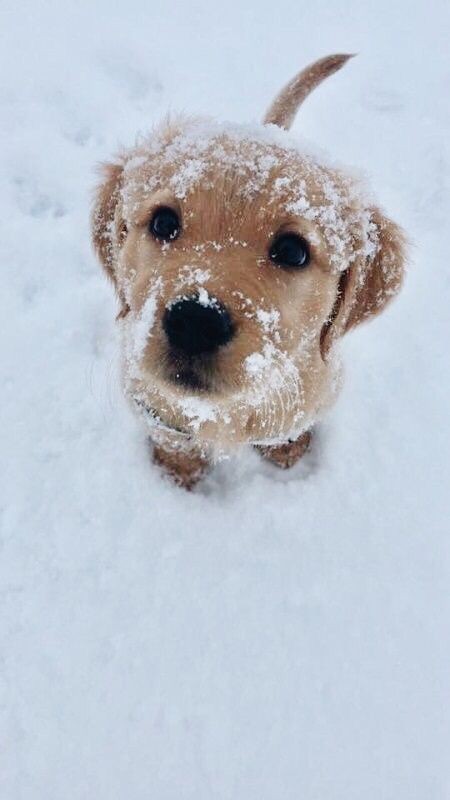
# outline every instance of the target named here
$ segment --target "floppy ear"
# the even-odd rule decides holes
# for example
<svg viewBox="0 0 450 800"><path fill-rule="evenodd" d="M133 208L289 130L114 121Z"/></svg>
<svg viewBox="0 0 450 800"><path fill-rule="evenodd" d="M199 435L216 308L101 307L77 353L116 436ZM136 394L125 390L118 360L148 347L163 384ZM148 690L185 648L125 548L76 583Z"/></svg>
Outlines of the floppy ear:
<svg viewBox="0 0 450 800"><path fill-rule="evenodd" d="M376 208L369 209L370 219L368 230L368 255L362 256L342 274L339 281L335 303L330 316L322 329L320 343L322 356L325 357L333 343L346 332L365 320L379 313L399 291L404 273L406 242L403 231L396 224L386 217Z"/></svg>
<svg viewBox="0 0 450 800"><path fill-rule="evenodd" d="M108 163L101 166L100 170L101 180L96 189L93 209L91 219L91 228L92 242L100 261L108 276L117 288L114 265L117 249L117 236L120 232L116 233L116 210L120 195L123 167L122 163Z"/></svg>

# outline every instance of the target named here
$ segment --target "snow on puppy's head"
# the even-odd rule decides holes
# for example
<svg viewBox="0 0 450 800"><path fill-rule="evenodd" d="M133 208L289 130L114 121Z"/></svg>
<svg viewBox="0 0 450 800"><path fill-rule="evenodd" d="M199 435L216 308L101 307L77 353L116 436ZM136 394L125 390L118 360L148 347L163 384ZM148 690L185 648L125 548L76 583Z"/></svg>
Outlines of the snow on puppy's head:
<svg viewBox="0 0 450 800"><path fill-rule="evenodd" d="M169 119L103 169L93 215L93 240L102 263L115 286L121 305L126 387L134 401L165 429L223 444L286 438L306 429L329 401L335 381L333 345L344 332L381 309L399 288L403 267L403 238L400 230L375 207L356 180L289 136L288 129L301 102L320 81L340 68L349 56L330 56L305 69L280 92L260 125L247 126L181 117Z"/></svg>

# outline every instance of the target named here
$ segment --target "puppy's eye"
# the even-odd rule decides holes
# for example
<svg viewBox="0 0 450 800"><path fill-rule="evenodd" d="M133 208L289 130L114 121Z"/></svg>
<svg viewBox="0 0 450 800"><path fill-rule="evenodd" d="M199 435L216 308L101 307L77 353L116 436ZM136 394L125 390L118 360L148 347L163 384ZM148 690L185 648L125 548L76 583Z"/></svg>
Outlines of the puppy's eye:
<svg viewBox="0 0 450 800"><path fill-rule="evenodd" d="M269 256L272 262L282 267L301 268L306 267L310 260L310 253L309 246L306 240L298 234L286 232L278 235L271 244L269 251Z"/></svg>
<svg viewBox="0 0 450 800"><path fill-rule="evenodd" d="M158 241L167 242L174 240L179 236L181 229L181 223L178 215L171 207L161 207L156 210L151 219L149 225L149 231Z"/></svg>

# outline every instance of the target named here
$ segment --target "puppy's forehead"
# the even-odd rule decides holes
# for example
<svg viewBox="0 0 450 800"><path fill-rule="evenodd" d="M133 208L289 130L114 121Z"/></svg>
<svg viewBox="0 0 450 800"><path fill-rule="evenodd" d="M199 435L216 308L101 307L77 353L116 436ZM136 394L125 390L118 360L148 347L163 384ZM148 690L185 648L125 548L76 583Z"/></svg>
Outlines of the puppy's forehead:
<svg viewBox="0 0 450 800"><path fill-rule="evenodd" d="M355 243L352 228L366 226L360 194L354 181L344 173L325 164L314 154L290 138L286 132L270 125L235 125L194 119L165 123L147 139L140 142L125 161L122 194L124 215L130 219L162 192L166 198L188 204L201 194L213 194L215 205L220 198L224 214L232 216L235 208L244 204L247 211L257 217L260 212L281 222L283 218L304 220L318 228L330 247L331 257L338 270L346 267L349 248Z"/></svg>
<svg viewBox="0 0 450 800"><path fill-rule="evenodd" d="M261 192L271 191L278 201L299 189L310 194L317 201L326 199L337 202L343 193L342 176L321 163L311 154L303 151L282 131L273 126L220 124L201 120L189 120L165 124L146 140L140 142L125 163L124 200L131 200L136 193L149 195L161 189L171 190L177 199L183 200L199 186L208 189L224 182L233 183L235 190L251 200Z"/></svg>

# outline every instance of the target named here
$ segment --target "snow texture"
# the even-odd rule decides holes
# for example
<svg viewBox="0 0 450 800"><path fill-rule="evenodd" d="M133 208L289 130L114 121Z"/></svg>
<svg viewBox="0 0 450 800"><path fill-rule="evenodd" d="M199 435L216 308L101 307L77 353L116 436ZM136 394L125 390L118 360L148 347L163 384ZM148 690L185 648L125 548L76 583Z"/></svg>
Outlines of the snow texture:
<svg viewBox="0 0 450 800"><path fill-rule="evenodd" d="M215 3L193 0L163 4L36 0L31 4L4 0L0 46L2 265L2 478L0 583L1 703L0 797L4 800L386 800L446 800L450 796L449 543L448 467L450 451L448 418L450 282L448 276L449 161L448 38L450 15L448 3L347 1ZM302 66L322 55L340 51L360 54L308 98L290 135L303 135L337 161L365 173L388 213L405 228L413 243L409 274L402 294L380 319L358 329L342 343L346 377L340 400L319 429L313 450L298 466L283 474L250 453L220 464L194 494L178 491L151 466L141 428L123 400L118 372L118 337L114 296L90 249L88 220L95 165L148 131L170 109L254 126L280 87ZM149 300L138 346L143 346L155 304ZM194 402L189 410L195 420L212 411Z"/></svg>

